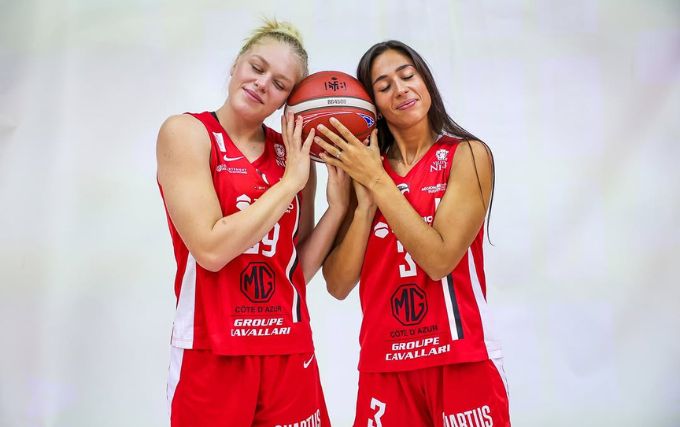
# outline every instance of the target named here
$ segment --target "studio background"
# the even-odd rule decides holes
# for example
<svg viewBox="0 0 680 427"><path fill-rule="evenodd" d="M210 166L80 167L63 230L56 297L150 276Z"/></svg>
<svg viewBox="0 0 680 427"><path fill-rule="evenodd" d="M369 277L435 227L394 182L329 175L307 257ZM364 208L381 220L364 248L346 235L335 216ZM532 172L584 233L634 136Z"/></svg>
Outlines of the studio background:
<svg viewBox="0 0 680 427"><path fill-rule="evenodd" d="M374 43L394 37L411 45L428 60L452 118L492 146L496 160L496 191L491 220L491 245L485 247L489 300L503 339L514 426L680 426L679 344L680 210L680 3L671 0L475 1L197 1L1 0L0 5L0 393L0 427L167 426L165 390L174 304L173 286L174 261L162 203L155 180L155 140L160 123L170 114L216 109L225 99L228 71L243 41L264 15L292 21L304 34L312 71L335 69L353 74L361 54ZM357 383L358 336L361 314L356 290L342 303L328 296L320 273L307 288L321 377L334 426L352 425ZM325 210L325 168L320 165L316 215ZM278 114L266 122L278 130Z"/></svg>

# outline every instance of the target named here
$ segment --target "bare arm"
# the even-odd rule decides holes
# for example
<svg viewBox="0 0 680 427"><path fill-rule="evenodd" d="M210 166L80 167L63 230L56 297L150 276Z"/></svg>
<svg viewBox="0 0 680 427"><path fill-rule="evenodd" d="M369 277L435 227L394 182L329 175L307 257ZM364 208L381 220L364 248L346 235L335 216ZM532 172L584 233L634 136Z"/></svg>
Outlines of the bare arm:
<svg viewBox="0 0 680 427"><path fill-rule="evenodd" d="M389 179L379 179L373 189L373 194L378 205L394 233L417 264L434 280L439 280L454 269L464 255L483 224L491 191L491 161L484 145L477 140L458 147L445 193L437 210L432 227L428 226ZM472 158L473 151L479 177L479 183ZM482 190L480 194L480 183Z"/></svg>
<svg viewBox="0 0 680 427"><path fill-rule="evenodd" d="M334 249L323 264L323 274L327 284L327 289L329 293L339 300L346 298L359 281L368 240L371 230L371 225L377 208L367 190L360 184L354 182L355 196L351 201L349 210L338 236Z"/></svg>
<svg viewBox="0 0 680 427"><path fill-rule="evenodd" d="M288 152L292 153L293 165L287 168L283 178L269 189L254 203L242 211L222 217L219 201L215 192L209 167L210 141L205 129L197 119L188 115L172 116L163 124L159 133L157 145L158 179L163 191L168 212L178 232L199 265L211 271L218 271L231 260L263 238L280 218L297 192L301 190L308 177L304 167L305 146L292 147L286 146ZM311 141L305 141L307 156Z"/></svg>
<svg viewBox="0 0 680 427"><path fill-rule="evenodd" d="M326 192L329 206L309 236L300 246L300 260L307 283L312 279L321 266L329 252L347 210L349 195L349 178L341 169L328 166L328 182ZM314 201L312 197L311 200L305 203L305 208L312 211L313 216ZM312 206L307 206L308 202Z"/></svg>

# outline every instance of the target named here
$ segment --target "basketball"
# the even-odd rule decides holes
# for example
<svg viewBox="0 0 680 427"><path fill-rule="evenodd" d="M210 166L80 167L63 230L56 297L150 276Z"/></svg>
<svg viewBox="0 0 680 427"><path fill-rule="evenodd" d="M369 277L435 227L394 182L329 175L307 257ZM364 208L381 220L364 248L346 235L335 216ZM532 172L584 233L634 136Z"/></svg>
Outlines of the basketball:
<svg viewBox="0 0 680 427"><path fill-rule="evenodd" d="M310 75L301 81L293 90L288 99L285 112L291 111L295 116L301 115L303 119L303 128L302 135L303 141L312 129L321 124L338 134L335 127L330 124L329 119L333 116L346 127L362 142L369 136L376 123L376 110L368 94L359 81L346 73L335 71L322 71ZM310 150L310 157L314 160L320 162L324 161L318 155L324 150L314 142ZM331 143L327 138L317 131L316 135Z"/></svg>

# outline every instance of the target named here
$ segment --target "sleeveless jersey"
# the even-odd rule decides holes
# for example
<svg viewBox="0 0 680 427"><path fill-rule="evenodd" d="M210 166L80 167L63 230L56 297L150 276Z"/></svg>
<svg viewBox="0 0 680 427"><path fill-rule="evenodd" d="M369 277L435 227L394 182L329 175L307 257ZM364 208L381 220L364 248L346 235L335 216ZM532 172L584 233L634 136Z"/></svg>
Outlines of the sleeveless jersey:
<svg viewBox="0 0 680 427"><path fill-rule="evenodd" d="M180 237L169 215L168 220L177 266L174 286L177 303L171 342L173 346L188 349L211 349L215 354L230 355L257 355L303 353L312 352L313 348L308 312L305 300L305 282L298 260L295 247L300 215L301 195L297 194L284 214L262 240L232 260L216 273L201 267L195 260ZM251 164L236 146L211 112L192 115L203 123L210 138L211 148L209 165L223 217L246 208L282 178L285 167L285 148L280 134L265 126L265 148L263 154Z"/></svg>
<svg viewBox="0 0 680 427"><path fill-rule="evenodd" d="M434 281L415 263L394 234L382 213L378 210L374 218L360 277L360 296L363 314L360 336L361 351L359 369L363 372L382 372L411 370L446 364L479 361L502 356L500 346L493 338L486 302L486 285L483 264L483 225L470 247L457 266L440 281ZM443 135L404 177L396 174L385 156L383 166L402 193L427 224L432 225L436 209L446 190L454 156L460 140Z"/></svg>

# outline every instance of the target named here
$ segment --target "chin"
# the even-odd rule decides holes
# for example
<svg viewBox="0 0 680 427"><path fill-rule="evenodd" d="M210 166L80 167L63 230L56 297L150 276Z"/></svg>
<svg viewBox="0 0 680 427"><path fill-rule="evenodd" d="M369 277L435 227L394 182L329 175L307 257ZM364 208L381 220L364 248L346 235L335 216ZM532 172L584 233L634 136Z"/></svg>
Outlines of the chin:
<svg viewBox="0 0 680 427"><path fill-rule="evenodd" d="M270 111L265 111L265 105L260 105L259 107L255 104L246 100L239 100L233 103L233 110L238 114L241 119L249 121L262 121L272 114L274 110Z"/></svg>

